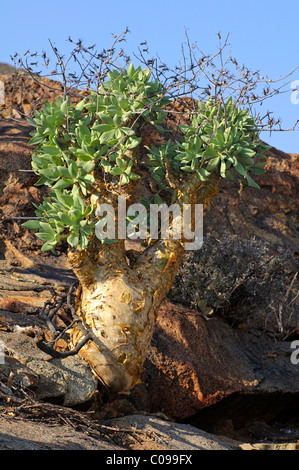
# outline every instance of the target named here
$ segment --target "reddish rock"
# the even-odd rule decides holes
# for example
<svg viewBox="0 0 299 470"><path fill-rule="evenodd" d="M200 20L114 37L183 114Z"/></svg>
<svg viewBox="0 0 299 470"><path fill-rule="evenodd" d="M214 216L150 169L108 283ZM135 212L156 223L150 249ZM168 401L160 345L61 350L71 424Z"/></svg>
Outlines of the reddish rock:
<svg viewBox="0 0 299 470"><path fill-rule="evenodd" d="M25 72L12 73L14 74L0 74L1 80L4 84L5 100L4 105L0 104L0 116L6 118L24 119L32 116L34 111L41 109L45 102L46 101L52 102L59 96L63 96L63 86L60 82L43 77L38 77L32 78ZM81 90L80 91L68 88L68 91L73 101L76 102L81 99L87 93Z"/></svg>
<svg viewBox="0 0 299 470"><path fill-rule="evenodd" d="M268 158L265 175L255 177L256 182L260 185L260 190L244 186L239 186L227 181L223 181L219 194L212 199L210 209L204 216L204 231L214 233L220 236L226 233L235 234L246 240L255 237L272 244L274 249L280 246L290 249L294 252L298 252L299 202L299 154L287 154L272 147L267 153Z"/></svg>
<svg viewBox="0 0 299 470"><path fill-rule="evenodd" d="M17 295L9 296L8 295L4 297L0 297L0 310L5 310L16 313L24 314L31 313L35 313L41 310L44 304L49 298L37 297L36 295L28 296L15 296Z"/></svg>
<svg viewBox="0 0 299 470"><path fill-rule="evenodd" d="M132 399L136 407L151 412L162 412L175 420L185 420L193 416L199 411L212 405L233 394L240 393L244 394L278 392L299 392L298 375L288 356L291 352L290 346L284 342L273 342L261 335L231 328L220 319L214 318L207 320L196 311L192 311L166 301L158 312L156 329L145 366L142 385L136 387L132 392Z"/></svg>

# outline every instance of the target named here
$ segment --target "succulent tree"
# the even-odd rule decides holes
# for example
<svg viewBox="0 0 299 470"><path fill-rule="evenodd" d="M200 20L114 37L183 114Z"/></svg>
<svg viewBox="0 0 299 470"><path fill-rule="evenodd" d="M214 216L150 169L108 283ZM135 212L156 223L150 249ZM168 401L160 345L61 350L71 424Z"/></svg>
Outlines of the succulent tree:
<svg viewBox="0 0 299 470"><path fill-rule="evenodd" d="M146 126L155 126L160 133L168 132L164 122L171 111L170 100L159 80L151 80L151 69L134 68L132 63L127 69L111 71L99 88L76 104L71 104L68 96L47 104L29 121L34 127L30 144L36 146L32 156L32 168L40 177L36 185L48 185L52 189L42 203L36 207L36 219L26 222L24 227L37 230L36 236L44 241L41 251L51 250L55 254L55 245L65 238L69 246L68 260L80 283L76 312L79 322L72 327L69 344L74 347L80 344L79 354L87 361L101 382L113 392L126 392L138 383L154 328L156 312L171 287L185 252L184 237L147 238L141 251L127 252L125 238L98 237L97 225L108 220L99 216L99 209L104 202L115 208L115 224L119 219L119 202L121 196L128 207L138 201L147 209L152 202L161 205L177 204L181 208L185 205L206 204L216 195L222 178L236 179L236 175L240 175L249 186L258 187L250 175L263 173L265 146L259 141L256 123L247 110L239 108L231 97L224 102L211 98L204 102L195 102L187 124L180 125L174 137L169 133L170 138L163 145L143 147L141 130ZM144 195L142 188L150 178L154 181L156 190L152 200ZM133 224L132 218L126 216L126 222Z"/></svg>
<svg viewBox="0 0 299 470"><path fill-rule="evenodd" d="M265 87L259 98L254 89L262 80L229 57L223 61L223 46L215 56L195 58L189 46L191 62L188 67L176 69L169 79L165 78L165 66L141 56L141 62L147 67L135 66L126 59L124 65L119 65L122 49L115 60L110 59L116 51L112 48L99 55L79 43L71 55L76 61L83 52L89 56L81 76L87 77L88 92L73 99L66 86L66 60L54 49L65 85L63 96L37 110L29 121L33 128L30 145L34 146L32 157L32 169L39 177L36 185L47 185L50 191L41 204L35 206L36 217L24 224L26 228L36 230L36 236L44 242L41 250L55 252L55 246L65 239L68 245L68 261L79 281L72 328L69 332L69 346L88 362L94 373L107 389L117 393L126 392L138 384L154 329L157 310L171 288L185 253L187 235L184 231L175 237L176 218L171 209L175 206L183 213L186 207L207 209L210 201L218 192L222 180L240 181L254 188L258 188L253 176L264 173L266 146L259 140L260 118L252 116L251 104L273 94L268 80L264 80ZM159 209L158 230L153 234L150 229L153 204ZM196 212L192 209L186 225L190 233L195 233ZM136 205L144 208L147 231L140 236L141 217ZM162 209L168 208L169 230L162 231ZM161 138L150 142L143 137L149 128ZM100 67L94 66L94 75L88 75L87 70L100 56ZM128 245L128 240L142 238L137 250ZM229 71L228 61L236 67L238 77ZM108 221L117 229L107 234ZM215 67L214 58L220 58L220 67ZM91 77L95 77L96 86L92 86ZM207 79L203 87L199 77ZM191 96L187 99L180 101L181 96ZM115 42L124 40L121 35ZM196 90L199 96L192 98Z"/></svg>

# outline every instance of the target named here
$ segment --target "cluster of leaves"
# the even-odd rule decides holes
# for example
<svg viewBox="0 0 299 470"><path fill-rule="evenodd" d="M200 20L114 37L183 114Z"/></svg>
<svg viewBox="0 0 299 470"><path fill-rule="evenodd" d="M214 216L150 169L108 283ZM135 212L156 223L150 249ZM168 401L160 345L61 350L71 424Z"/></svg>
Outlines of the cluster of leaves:
<svg viewBox="0 0 299 470"><path fill-rule="evenodd" d="M260 188L250 175L258 175L264 173L265 159L263 152L269 148L258 139L258 132L254 118L250 116L248 110L237 107L231 97L223 104L211 99L204 103L198 101L198 110L192 117L190 125L179 125L183 134L182 139L174 144L170 141L164 146L157 148L152 146L148 155L152 175L163 188L166 173L164 162L166 157L175 172L182 171L186 173L195 173L201 181L208 181L212 171L219 171L220 177L236 181L236 174L241 175L249 186Z"/></svg>
<svg viewBox="0 0 299 470"><path fill-rule="evenodd" d="M95 116L96 120L91 128L97 140L96 144L102 146L102 153L101 166L105 172L113 176L119 176L121 185L129 184L129 180L139 178L132 170L134 162L128 152L138 147L141 141L141 137L136 135L136 130L141 122L150 122L159 127L166 115L162 107L169 102L163 91L162 86L157 80L149 81L152 72L148 69L134 68L132 63L126 71L120 72L116 70L108 73L109 81L103 82L98 91L91 93L91 102L87 104L86 108L91 115Z"/></svg>
<svg viewBox="0 0 299 470"><path fill-rule="evenodd" d="M93 210L90 198L95 180L94 174L95 170L105 177L116 180L117 184L124 185L139 177L133 170L135 162L133 150L139 146L142 137L135 135L140 122L151 122L159 128L166 115L162 108L170 101L165 96L161 85L157 80L150 81L150 69L135 68L132 64L124 71L114 70L108 74L109 80L102 83L98 90L92 91L89 99L85 98L74 106L70 104L69 96L64 100L58 98L56 102L46 103L42 111L35 111L34 118L28 121L36 128L31 132L32 138L28 144L37 146L32 156L32 168L40 177L36 185L47 185L53 189L48 198L37 208L36 214L39 219L26 222L24 226L30 229L39 229L36 235L46 242L41 249L45 251L50 249L55 253L55 246L62 237L66 235L68 243L74 248L80 243L82 249L87 248L88 236L94 228L95 222L92 217Z"/></svg>
<svg viewBox="0 0 299 470"><path fill-rule="evenodd" d="M56 102L46 103L42 112L35 111L35 118L29 121L36 129L30 134L33 136L29 143L31 145L39 145L32 156L32 169L41 177L36 184L39 185L45 184L53 188L53 190L62 190L77 182L83 194L87 195L86 185L94 183L94 178L91 173L95 166L95 159L97 155L89 154L84 144L85 138L84 132L88 128L89 116L81 115L85 105L85 99L83 100L74 107L70 106L69 98L63 101L58 97ZM69 147L72 143L78 147Z"/></svg>
<svg viewBox="0 0 299 470"><path fill-rule="evenodd" d="M49 198L45 198L42 204L38 205L34 204L36 208L36 215L38 219L28 221L23 224L26 228L40 230L36 234L44 243L40 251L46 251L50 250L55 253L55 247L65 233L68 233L67 242L74 247L80 243L82 249L86 248L88 244L88 237L92 232L92 224L90 220L90 216L93 210L93 203L87 205L81 196L78 186L74 185L71 190L63 190L57 189L49 194Z"/></svg>
<svg viewBox="0 0 299 470"><path fill-rule="evenodd" d="M72 247L80 245L83 250L88 244L88 236L93 232L96 222L93 213L92 198L95 184L106 184L107 179L117 189L140 177L136 172L137 165L136 150L141 143L140 130L145 123L152 123L161 132L166 129L161 125L167 115L165 107L170 101L158 80L150 81L151 70L136 68L131 64L127 69L109 71L107 80L100 83L100 87L75 105L71 104L68 96L53 103L46 103L42 111L35 111L34 118L29 121L34 127L30 144L37 146L32 156L32 168L40 177L36 185L48 185L52 191L40 206L36 207L37 219L23 224L27 228L40 230L35 234L45 242L41 250L55 250L55 246L63 236ZM266 148L259 140L255 122L247 110L239 109L231 98L224 103L211 99L204 103L198 102L198 108L192 116L190 125L181 125L181 140L174 142L169 140L166 145L148 148L149 165L151 173L162 188L167 188L166 169L169 163L176 174L194 173L202 181L208 181L212 172L217 172L223 178L235 179L234 171L242 175L250 186L258 187L249 174L261 174L265 163L256 163L255 157L266 158L261 154ZM154 203L164 203L157 194ZM176 191L172 191L174 203Z"/></svg>

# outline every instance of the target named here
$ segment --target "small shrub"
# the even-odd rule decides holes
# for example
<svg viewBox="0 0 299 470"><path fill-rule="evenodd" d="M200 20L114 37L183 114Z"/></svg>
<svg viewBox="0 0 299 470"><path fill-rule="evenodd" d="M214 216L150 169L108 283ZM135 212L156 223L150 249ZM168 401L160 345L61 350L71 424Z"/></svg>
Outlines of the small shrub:
<svg viewBox="0 0 299 470"><path fill-rule="evenodd" d="M210 234L205 238L202 249L187 254L168 297L173 301L208 314L220 315L228 321L231 325L236 326L245 321L251 328L258 328L271 333L280 338L284 339L295 333L298 322L296 315L296 306L298 312L298 300L296 294L296 268L294 259L291 251L281 248L274 252L270 244L256 239L244 240L235 235L225 235L219 240L215 234Z"/></svg>

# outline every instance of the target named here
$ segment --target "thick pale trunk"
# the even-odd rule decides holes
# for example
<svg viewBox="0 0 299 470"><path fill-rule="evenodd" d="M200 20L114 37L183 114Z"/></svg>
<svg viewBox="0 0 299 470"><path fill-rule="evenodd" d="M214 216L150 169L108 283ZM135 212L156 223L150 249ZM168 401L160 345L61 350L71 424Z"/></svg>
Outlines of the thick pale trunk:
<svg viewBox="0 0 299 470"><path fill-rule="evenodd" d="M122 249L114 249L114 256L106 261L103 267L103 259L96 264L92 262L92 253L69 252L69 260L81 284L76 312L92 339L78 352L88 363L101 382L110 390L114 392L126 392L139 382L143 366L154 329L156 312L172 284L183 256L183 249L176 240L176 247L170 242L168 247L161 243L160 249L156 248L154 253L147 253L148 262L145 266L143 261L132 268L126 263ZM79 327L75 327L71 334L71 344L74 348L83 338L84 334Z"/></svg>
<svg viewBox="0 0 299 470"><path fill-rule="evenodd" d="M136 257L136 262L129 266L123 240L110 245L101 244L95 237L86 250L81 251L77 249L69 251L69 261L80 282L80 286L76 308L77 315L91 338L78 352L89 364L94 373L107 389L116 393L126 392L139 383L142 370L154 329L157 311L172 285L184 255L184 241L173 239L157 241ZM181 193L180 203L202 203L206 205L213 196L217 193L219 178L215 177L208 186L198 185ZM84 334L80 325L74 327L71 333L71 346L75 347L82 341Z"/></svg>

